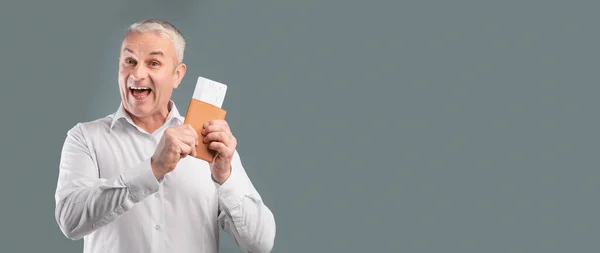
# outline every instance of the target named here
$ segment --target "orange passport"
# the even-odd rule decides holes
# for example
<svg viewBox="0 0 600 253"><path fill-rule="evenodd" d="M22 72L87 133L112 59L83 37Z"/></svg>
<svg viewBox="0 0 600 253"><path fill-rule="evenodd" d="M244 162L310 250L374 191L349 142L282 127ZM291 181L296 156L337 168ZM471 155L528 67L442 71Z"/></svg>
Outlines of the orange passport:
<svg viewBox="0 0 600 253"><path fill-rule="evenodd" d="M202 135L203 125L207 122L211 120L224 120L226 115L226 111L221 108L211 104L202 101L197 99L191 98L185 117L184 124L190 124L194 128L198 135L199 140L199 144L196 148L196 155L195 157L203 160L209 162L213 162L214 158L216 155L216 151L210 150L208 148L209 143L202 143Z"/></svg>

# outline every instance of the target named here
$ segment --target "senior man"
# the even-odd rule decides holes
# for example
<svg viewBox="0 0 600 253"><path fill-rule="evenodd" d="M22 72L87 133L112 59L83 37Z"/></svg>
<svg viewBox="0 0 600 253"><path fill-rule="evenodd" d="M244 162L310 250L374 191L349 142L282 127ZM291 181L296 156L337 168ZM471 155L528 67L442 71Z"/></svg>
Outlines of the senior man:
<svg viewBox="0 0 600 253"><path fill-rule="evenodd" d="M218 252L219 225L229 234L244 252L271 252L275 237L275 221L272 213L262 200L246 173L236 149L237 142L226 121L217 120L207 123L199 136L191 126L183 124L184 120L171 98L172 92L180 83L186 72L186 66L183 62L185 41L180 32L169 22L158 20L144 20L130 26L126 31L120 50L118 82L122 100L116 112L93 121L79 123L69 130L62 149L55 198L56 204L55 215L57 223L66 237L75 240L84 239L84 252L154 253L163 252ZM209 147L218 153L212 164L193 157L194 147L201 142L209 143Z"/></svg>

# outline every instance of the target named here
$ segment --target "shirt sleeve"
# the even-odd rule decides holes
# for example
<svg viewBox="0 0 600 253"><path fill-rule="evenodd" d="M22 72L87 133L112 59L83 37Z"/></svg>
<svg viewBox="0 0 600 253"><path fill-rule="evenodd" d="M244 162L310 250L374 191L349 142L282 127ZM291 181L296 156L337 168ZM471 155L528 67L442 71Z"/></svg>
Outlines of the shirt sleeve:
<svg viewBox="0 0 600 253"><path fill-rule="evenodd" d="M73 240L78 240L105 225L113 221L149 195L158 191L160 182L156 180L151 170L150 157L132 168L125 168L123 173L112 178L100 178L96 161L90 150L80 123L68 131L62 150L59 168L59 173L55 195L55 218L61 230L65 236Z"/></svg>
<svg viewBox="0 0 600 253"><path fill-rule="evenodd" d="M260 253L261 252L270 252L273 248L276 229L275 221L273 214L270 210L263 202L261 197L252 184L243 167L238 153L235 151L232 161L232 171L230 176L222 185L218 185L219 213L218 221L226 232L231 235L239 247L246 252Z"/></svg>

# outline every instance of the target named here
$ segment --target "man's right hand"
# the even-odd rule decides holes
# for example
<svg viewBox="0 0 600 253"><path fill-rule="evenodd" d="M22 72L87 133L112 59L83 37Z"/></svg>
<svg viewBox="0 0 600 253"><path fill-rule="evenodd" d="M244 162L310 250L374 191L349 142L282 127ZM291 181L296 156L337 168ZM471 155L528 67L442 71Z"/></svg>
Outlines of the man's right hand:
<svg viewBox="0 0 600 253"><path fill-rule="evenodd" d="M166 129L151 159L151 165L153 173L157 180L161 180L164 176L166 174L174 170L177 164L181 158L184 158L188 155L196 155L195 148L198 144L198 137L196 132L191 125L184 125L174 126Z"/></svg>

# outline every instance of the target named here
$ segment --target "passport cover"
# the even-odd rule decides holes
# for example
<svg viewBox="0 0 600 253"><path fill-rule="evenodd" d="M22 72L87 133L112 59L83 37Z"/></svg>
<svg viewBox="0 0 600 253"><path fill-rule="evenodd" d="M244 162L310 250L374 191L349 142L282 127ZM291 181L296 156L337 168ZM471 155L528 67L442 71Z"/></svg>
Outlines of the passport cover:
<svg viewBox="0 0 600 253"><path fill-rule="evenodd" d="M184 121L184 124L190 124L195 130L198 135L199 141L198 145L196 148L196 155L195 157L211 163L216 155L216 151L208 149L208 145L211 143L203 143L202 140L203 136L202 135L203 125L207 122L211 120L224 120L226 115L226 111L221 108L211 104L202 101L197 99L192 98L189 104Z"/></svg>

